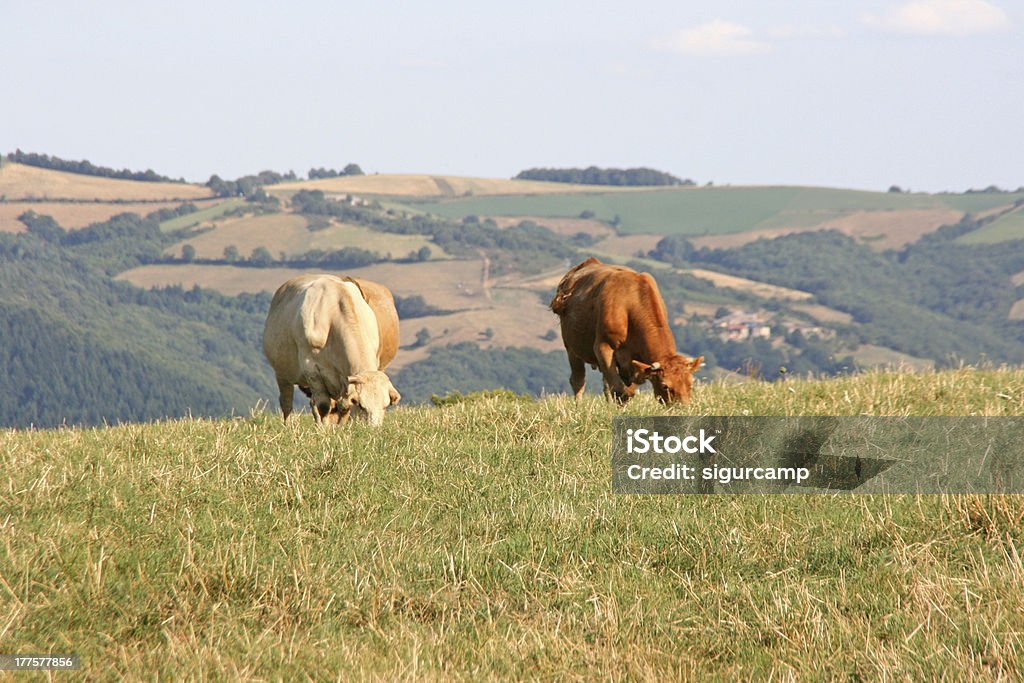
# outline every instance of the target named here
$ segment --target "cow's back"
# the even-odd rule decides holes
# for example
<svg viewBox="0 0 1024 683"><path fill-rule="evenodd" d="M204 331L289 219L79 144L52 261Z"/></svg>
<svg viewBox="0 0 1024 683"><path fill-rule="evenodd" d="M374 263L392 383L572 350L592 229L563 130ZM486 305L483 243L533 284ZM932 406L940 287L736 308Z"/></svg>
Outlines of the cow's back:
<svg viewBox="0 0 1024 683"><path fill-rule="evenodd" d="M559 284L550 309L560 316L564 344L568 349L588 362L595 362L593 347L597 339L608 339L615 346L626 343L630 335L648 336L649 331L655 330L659 340L638 340L642 345L670 343L674 352L674 342L661 339L667 330L665 307L653 278L648 273L640 273L625 267L603 263L592 257L566 273Z"/></svg>

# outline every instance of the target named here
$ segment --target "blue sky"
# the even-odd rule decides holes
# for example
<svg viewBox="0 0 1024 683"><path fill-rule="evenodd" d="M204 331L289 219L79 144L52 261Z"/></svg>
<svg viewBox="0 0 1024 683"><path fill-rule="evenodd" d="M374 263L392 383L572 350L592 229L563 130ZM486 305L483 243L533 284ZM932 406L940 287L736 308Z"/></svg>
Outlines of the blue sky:
<svg viewBox="0 0 1024 683"><path fill-rule="evenodd" d="M883 189L892 184L925 191L1024 185L1024 8L1022 0L723 1L715 2L444 2L204 2L0 2L2 78L7 96L0 110L0 150L20 149L205 181L214 172L227 178L267 169L304 173L312 166L340 167L354 161L370 172L416 172L505 177L531 166L652 166L704 184L802 184Z"/></svg>

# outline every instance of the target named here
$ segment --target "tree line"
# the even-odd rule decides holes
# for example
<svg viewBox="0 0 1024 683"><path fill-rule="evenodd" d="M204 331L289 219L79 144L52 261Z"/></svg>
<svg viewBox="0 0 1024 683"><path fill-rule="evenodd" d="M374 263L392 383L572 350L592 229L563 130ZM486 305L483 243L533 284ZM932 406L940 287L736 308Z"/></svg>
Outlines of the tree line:
<svg viewBox="0 0 1024 683"><path fill-rule="evenodd" d="M101 166L97 166L86 160L76 161L63 159L45 154L27 153L17 149L6 156L9 161L30 166L85 175L149 182L167 182L186 183L183 178L174 179L158 174L151 169L139 172L126 169L117 170Z"/></svg>
<svg viewBox="0 0 1024 683"><path fill-rule="evenodd" d="M624 186L688 186L696 184L692 180L679 178L668 173L645 167L621 169L591 166L586 168L534 168L523 170L514 179L593 185Z"/></svg>

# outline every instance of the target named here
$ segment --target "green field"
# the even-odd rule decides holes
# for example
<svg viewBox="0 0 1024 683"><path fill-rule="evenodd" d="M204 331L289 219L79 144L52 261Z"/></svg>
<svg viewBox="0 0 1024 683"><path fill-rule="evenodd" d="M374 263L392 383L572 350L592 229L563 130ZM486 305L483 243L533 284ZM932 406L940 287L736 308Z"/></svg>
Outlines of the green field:
<svg viewBox="0 0 1024 683"><path fill-rule="evenodd" d="M1019 680L1024 674L1020 635L1024 632L1024 501L1015 496L626 496L609 493L610 419L623 412L595 398L576 406L565 396L533 401L504 397L472 399L442 408L398 408L377 432L359 423L349 430L322 432L306 416L288 425L269 412L222 421L188 420L100 429L0 432L4 484L0 491L0 652L79 653L86 679L278 680L283 679L520 679L925 680L942 678ZM966 368L938 374L867 374L833 381L701 386L692 405L667 411L686 414L1017 415L1024 413L1024 370L982 371ZM663 414L647 393L629 405L628 414Z"/></svg>
<svg viewBox="0 0 1024 683"><path fill-rule="evenodd" d="M196 226L205 221L211 221L221 216L232 209L243 206L245 202L241 197L224 201L188 214L165 221L160 224L160 228L164 233Z"/></svg>
<svg viewBox="0 0 1024 683"><path fill-rule="evenodd" d="M1024 239L1024 208L1019 208L978 229L960 237L958 241L969 244L992 243Z"/></svg>
<svg viewBox="0 0 1024 683"><path fill-rule="evenodd" d="M808 226L859 211L883 211L907 209L954 209L962 211L978 211L1009 204L1024 195L999 193L963 195L944 195L881 193L824 188L797 187L712 187L590 194L571 194L477 197L428 202L408 201L407 205L450 218L460 218L467 215L574 217L588 209L598 218L609 222L619 215L621 233L653 233L697 235L734 233L764 228Z"/></svg>

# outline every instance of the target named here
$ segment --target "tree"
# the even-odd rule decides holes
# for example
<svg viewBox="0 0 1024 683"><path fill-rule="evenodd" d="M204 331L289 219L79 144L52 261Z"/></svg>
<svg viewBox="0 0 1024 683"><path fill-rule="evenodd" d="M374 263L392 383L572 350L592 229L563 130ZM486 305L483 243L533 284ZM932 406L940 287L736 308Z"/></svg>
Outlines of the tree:
<svg viewBox="0 0 1024 683"><path fill-rule="evenodd" d="M194 261L196 255L196 251L194 247L190 244L184 244L181 251L182 255L182 260L186 262L190 262Z"/></svg>
<svg viewBox="0 0 1024 683"><path fill-rule="evenodd" d="M253 266L260 267L268 267L274 264L273 256L264 245L254 248L250 256L249 261Z"/></svg>
<svg viewBox="0 0 1024 683"><path fill-rule="evenodd" d="M427 246L423 246L416 252L416 256L418 261L428 261L432 253L430 248Z"/></svg>
<svg viewBox="0 0 1024 683"><path fill-rule="evenodd" d="M344 167L343 172L344 175L364 175L364 173L358 164L350 163Z"/></svg>
<svg viewBox="0 0 1024 683"><path fill-rule="evenodd" d="M225 247L223 252L224 260L230 263L236 262L239 259L240 255L238 248L233 244Z"/></svg>
<svg viewBox="0 0 1024 683"><path fill-rule="evenodd" d="M416 334L414 347L421 347L425 345L429 342L431 338L431 334L427 328L421 328Z"/></svg>

